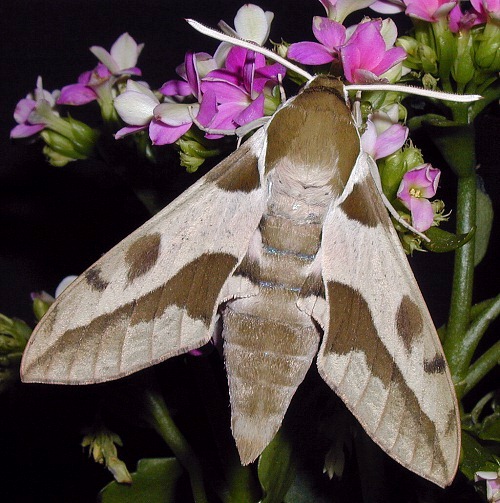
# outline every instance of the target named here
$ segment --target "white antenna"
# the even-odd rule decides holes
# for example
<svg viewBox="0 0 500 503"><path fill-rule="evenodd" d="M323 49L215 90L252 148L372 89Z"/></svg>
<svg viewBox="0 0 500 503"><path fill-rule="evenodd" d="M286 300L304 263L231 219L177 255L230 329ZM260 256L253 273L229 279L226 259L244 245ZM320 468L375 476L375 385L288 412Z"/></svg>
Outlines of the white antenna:
<svg viewBox="0 0 500 503"><path fill-rule="evenodd" d="M231 36L214 29L208 27L192 19L185 20L195 29L201 33L221 41L230 43L259 53L281 64L290 70L300 75L309 81L314 79L313 75L270 50L259 45L254 42ZM432 90L410 86L379 83L381 84L353 84L345 85L345 91L353 90L360 91L383 91L407 93L446 101L461 102L472 102L483 98L479 95L463 95Z"/></svg>

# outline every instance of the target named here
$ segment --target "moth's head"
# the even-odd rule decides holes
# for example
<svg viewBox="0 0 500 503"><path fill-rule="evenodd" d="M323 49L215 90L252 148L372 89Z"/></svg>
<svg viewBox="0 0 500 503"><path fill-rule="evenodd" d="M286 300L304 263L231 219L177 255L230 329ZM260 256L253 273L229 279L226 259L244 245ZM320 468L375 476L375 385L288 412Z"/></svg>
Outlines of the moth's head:
<svg viewBox="0 0 500 503"><path fill-rule="evenodd" d="M296 174L298 181L304 185L315 184L329 185L333 194L339 194L343 191L360 151L359 137L350 110L345 102L344 87L340 80L330 76L322 75L316 77L306 84L303 89L280 110L276 113L268 127L266 166L268 170L290 165L290 171Z"/></svg>

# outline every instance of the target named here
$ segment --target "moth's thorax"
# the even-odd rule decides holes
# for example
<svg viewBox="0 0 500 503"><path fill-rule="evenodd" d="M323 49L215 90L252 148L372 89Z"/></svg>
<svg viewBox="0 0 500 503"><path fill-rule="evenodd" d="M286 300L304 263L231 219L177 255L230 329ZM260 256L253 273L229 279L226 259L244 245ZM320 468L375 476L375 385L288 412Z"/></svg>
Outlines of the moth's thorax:
<svg viewBox="0 0 500 503"><path fill-rule="evenodd" d="M350 112L340 91L340 81L326 77L318 77L286 106L277 113L269 125L266 158L266 172L276 169L281 179L290 181L290 185L299 184L306 188L311 187L326 187L334 197L341 194L348 180L359 153L359 138Z"/></svg>

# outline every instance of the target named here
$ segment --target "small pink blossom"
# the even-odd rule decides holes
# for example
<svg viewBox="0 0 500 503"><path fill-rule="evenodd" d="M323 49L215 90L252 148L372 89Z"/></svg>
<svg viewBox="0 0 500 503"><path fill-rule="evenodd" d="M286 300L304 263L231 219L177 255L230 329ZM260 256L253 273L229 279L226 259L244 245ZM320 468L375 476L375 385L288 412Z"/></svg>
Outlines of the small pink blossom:
<svg viewBox="0 0 500 503"><path fill-rule="evenodd" d="M150 138L155 145L161 145L174 143L191 127L193 120L190 113L190 107L195 117L198 110L199 104L188 105L177 103L161 103L152 91L144 85L130 80L127 83L127 90L115 99L115 107L121 119L129 125L121 129L114 136L118 139L141 130L148 129Z"/></svg>
<svg viewBox="0 0 500 503"><path fill-rule="evenodd" d="M440 175L440 170L434 168L429 164L424 164L405 173L397 192L397 196L406 208L410 209L413 227L419 232L423 232L430 228L433 222L434 216L434 212L431 204L428 198L433 197L436 193Z"/></svg>
<svg viewBox="0 0 500 503"><path fill-rule="evenodd" d="M139 56L145 44L137 44L133 38L128 33L124 33L115 41L111 48L110 52L99 46L92 46L90 50L109 70L114 75L121 75L126 74L141 75L141 71L135 66Z"/></svg>
<svg viewBox="0 0 500 503"><path fill-rule="evenodd" d="M114 81L110 82L112 75L107 67L103 64L99 63L94 70L83 72L78 78L78 83L68 85L62 88L61 93L58 100L58 104L80 106L91 102L98 99L103 90L103 86L109 87L113 85Z"/></svg>
<svg viewBox="0 0 500 503"><path fill-rule="evenodd" d="M459 3L450 11L449 18L449 27L452 32L456 33L470 30L473 26L480 24L485 23L487 19L487 16L473 10L464 12L463 13Z"/></svg>
<svg viewBox="0 0 500 503"><path fill-rule="evenodd" d="M486 491L487 501L490 503L495 503L500 502L500 476L499 472L491 472L482 471L476 472L474 478L476 482L481 481L486 481Z"/></svg>
<svg viewBox="0 0 500 503"><path fill-rule="evenodd" d="M408 136L408 128L398 123L398 105L396 104L388 113L379 111L369 116L365 131L361 137L361 143L363 151L369 154L375 160L385 157L399 150L404 144Z"/></svg>
<svg viewBox="0 0 500 503"><path fill-rule="evenodd" d="M471 4L481 17L482 19L486 19L490 18L495 21L500 20L500 0L471 0Z"/></svg>
<svg viewBox="0 0 500 503"><path fill-rule="evenodd" d="M386 72L403 61L406 56L406 52L400 47L389 47L384 38L382 32L384 25L380 19L372 21L361 23L357 26L345 46L341 48L340 53L345 77L348 82L355 83L369 83L380 81Z"/></svg>
<svg viewBox="0 0 500 503"><path fill-rule="evenodd" d="M38 77L36 88L33 93L28 94L25 98L20 100L17 104L14 113L14 118L18 125L13 128L10 133L10 138L25 138L33 135L41 131L56 118L60 118L56 108L56 101L60 91L49 92L43 89L42 77Z"/></svg>
<svg viewBox="0 0 500 503"><path fill-rule="evenodd" d="M278 75L285 75L285 68L280 64L267 65L263 56L239 47L235 47L230 50L227 58L225 68L212 71L201 81L202 98L198 120L207 129L230 131L264 116L265 93L269 93L271 88L278 83ZM206 138L217 138L222 135L208 133Z"/></svg>
<svg viewBox="0 0 500 503"><path fill-rule="evenodd" d="M442 18L445 18L449 13L457 4L457 0L404 0L406 7L406 15L430 22L435 22Z"/></svg>
<svg viewBox="0 0 500 503"><path fill-rule="evenodd" d="M318 42L300 42L289 45L287 56L291 59L304 64L317 65L328 63L338 59L339 50L346 40L346 28L340 23L324 17L316 16L313 19L313 33Z"/></svg>

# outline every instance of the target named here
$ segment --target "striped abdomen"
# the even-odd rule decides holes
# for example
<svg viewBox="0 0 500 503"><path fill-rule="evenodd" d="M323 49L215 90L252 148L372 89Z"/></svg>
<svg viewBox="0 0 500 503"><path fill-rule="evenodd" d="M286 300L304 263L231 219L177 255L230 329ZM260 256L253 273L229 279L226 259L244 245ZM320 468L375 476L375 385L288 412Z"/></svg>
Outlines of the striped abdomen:
<svg viewBox="0 0 500 503"><path fill-rule="evenodd" d="M297 202L290 197L273 194L246 256L235 273L247 278L259 287L259 295L234 300L228 303L223 312L223 327L224 351L228 377L231 405L233 433L243 464L250 463L260 454L277 432L294 393L304 378L318 349L320 335L310 316L298 309L297 304L298 298L313 295L323 296L321 279L315 262L320 242L323 208L313 217L302 219L292 208L297 209ZM300 208L299 215L305 208Z"/></svg>

